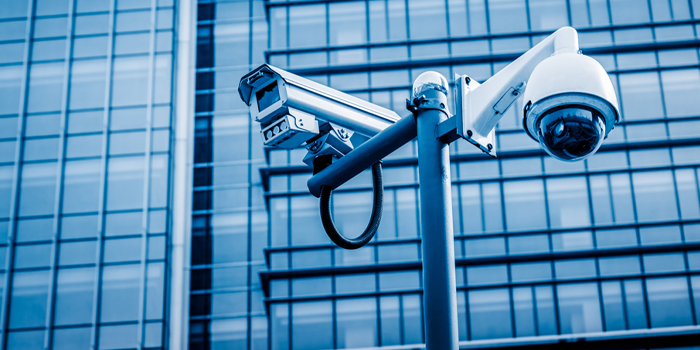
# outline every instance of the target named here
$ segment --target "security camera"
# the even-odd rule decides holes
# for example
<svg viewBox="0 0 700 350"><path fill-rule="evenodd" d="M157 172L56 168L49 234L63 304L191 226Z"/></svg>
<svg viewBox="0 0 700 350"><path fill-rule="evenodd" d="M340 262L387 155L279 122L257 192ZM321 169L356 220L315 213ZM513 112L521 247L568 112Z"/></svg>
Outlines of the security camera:
<svg viewBox="0 0 700 350"><path fill-rule="evenodd" d="M539 142L546 152L558 159L566 161L574 161L582 159L596 152L619 118L618 103L610 78L602 66L595 60L585 55L574 53L565 53L549 57L537 65L531 75L523 96L525 103L523 124L528 135Z"/></svg>
<svg viewBox="0 0 700 350"><path fill-rule="evenodd" d="M353 148L350 139L354 132L369 138L401 119L395 112L301 77L276 67L264 64L242 77L239 84L239 93L242 99L250 108L251 113L261 125L261 133L265 145L291 149L306 146L310 153L318 155L324 149L332 149L333 156L341 156Z"/></svg>
<svg viewBox="0 0 700 350"><path fill-rule="evenodd" d="M522 95L525 103L523 114L523 127L529 136L540 143L543 149L552 156L562 161L575 161L583 159L595 153L619 119L618 101L611 80L602 66L594 59L579 52L577 31L570 27L565 27L558 30L491 78L482 84L473 81L467 76L458 76L455 85L458 110L457 133L495 158L495 137L493 129L510 105Z"/></svg>

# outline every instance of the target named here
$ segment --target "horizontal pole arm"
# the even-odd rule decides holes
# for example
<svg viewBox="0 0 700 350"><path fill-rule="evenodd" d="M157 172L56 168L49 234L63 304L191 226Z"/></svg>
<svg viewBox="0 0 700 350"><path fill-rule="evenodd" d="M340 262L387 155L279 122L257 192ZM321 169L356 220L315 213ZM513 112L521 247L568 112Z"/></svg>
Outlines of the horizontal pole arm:
<svg viewBox="0 0 700 350"><path fill-rule="evenodd" d="M412 114L401 119L376 135L326 168L310 178L307 183L310 193L316 197L320 196L321 186L330 186L334 190L377 162L381 160L417 136L417 130L415 118Z"/></svg>

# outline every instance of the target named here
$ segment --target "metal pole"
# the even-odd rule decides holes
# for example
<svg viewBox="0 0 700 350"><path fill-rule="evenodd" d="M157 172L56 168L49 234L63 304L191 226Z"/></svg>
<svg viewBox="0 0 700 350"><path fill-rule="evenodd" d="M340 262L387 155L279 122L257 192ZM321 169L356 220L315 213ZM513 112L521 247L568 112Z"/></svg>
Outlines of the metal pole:
<svg viewBox="0 0 700 350"><path fill-rule="evenodd" d="M454 253L449 145L437 138L437 125L447 119L446 94L446 82L443 90L435 80L435 72L428 72L427 82L420 85L422 74L414 84L414 94L412 98L413 111L417 121L418 153L423 262L424 316L426 343L426 350L458 350L458 331Z"/></svg>

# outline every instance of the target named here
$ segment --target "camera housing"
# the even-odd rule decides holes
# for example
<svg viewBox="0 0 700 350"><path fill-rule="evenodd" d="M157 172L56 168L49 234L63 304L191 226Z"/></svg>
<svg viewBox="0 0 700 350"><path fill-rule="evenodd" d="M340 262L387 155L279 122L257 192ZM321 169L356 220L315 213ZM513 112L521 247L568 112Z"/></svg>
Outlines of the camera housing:
<svg viewBox="0 0 700 350"><path fill-rule="evenodd" d="M249 106L251 113L261 125L261 133L265 145L290 149L315 144L309 148L309 153L320 154L323 149L337 157L347 152L347 146L351 149L350 138L354 132L369 139L401 118L392 111L270 65L263 64L240 79L239 90L240 98ZM329 134L333 135L335 147L329 144L323 139L323 146L316 141ZM346 148L342 152L339 148Z"/></svg>
<svg viewBox="0 0 700 350"><path fill-rule="evenodd" d="M563 161L576 161L586 158L598 150L602 143L619 119L620 114L614 88L608 74L598 62L590 57L576 53L563 53L549 57L538 64L531 74L524 92L525 107L523 113L523 125L526 132L532 139L539 142L544 150L552 156Z"/></svg>

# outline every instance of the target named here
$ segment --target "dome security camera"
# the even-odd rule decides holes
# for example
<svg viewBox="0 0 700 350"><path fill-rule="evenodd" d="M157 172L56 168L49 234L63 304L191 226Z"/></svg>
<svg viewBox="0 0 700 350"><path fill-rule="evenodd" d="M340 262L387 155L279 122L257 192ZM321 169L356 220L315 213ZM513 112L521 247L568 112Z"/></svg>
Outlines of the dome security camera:
<svg viewBox="0 0 700 350"><path fill-rule="evenodd" d="M575 161L584 159L596 152L620 118L618 102L613 85L606 71L597 61L579 52L578 37L576 30L570 27L562 27L482 84L474 81L467 76L457 76L455 83L456 127L457 134L495 158L495 126L514 101L522 95L525 101L523 127L529 136L540 143L543 149L552 156L562 161Z"/></svg>
<svg viewBox="0 0 700 350"><path fill-rule="evenodd" d="M523 113L523 126L529 136L540 143L543 149L552 156L563 161L575 161L583 159L596 152L619 119L618 103L612 83L604 68L594 59L578 53L564 53L549 57L538 64L529 78L524 95L525 107Z"/></svg>

